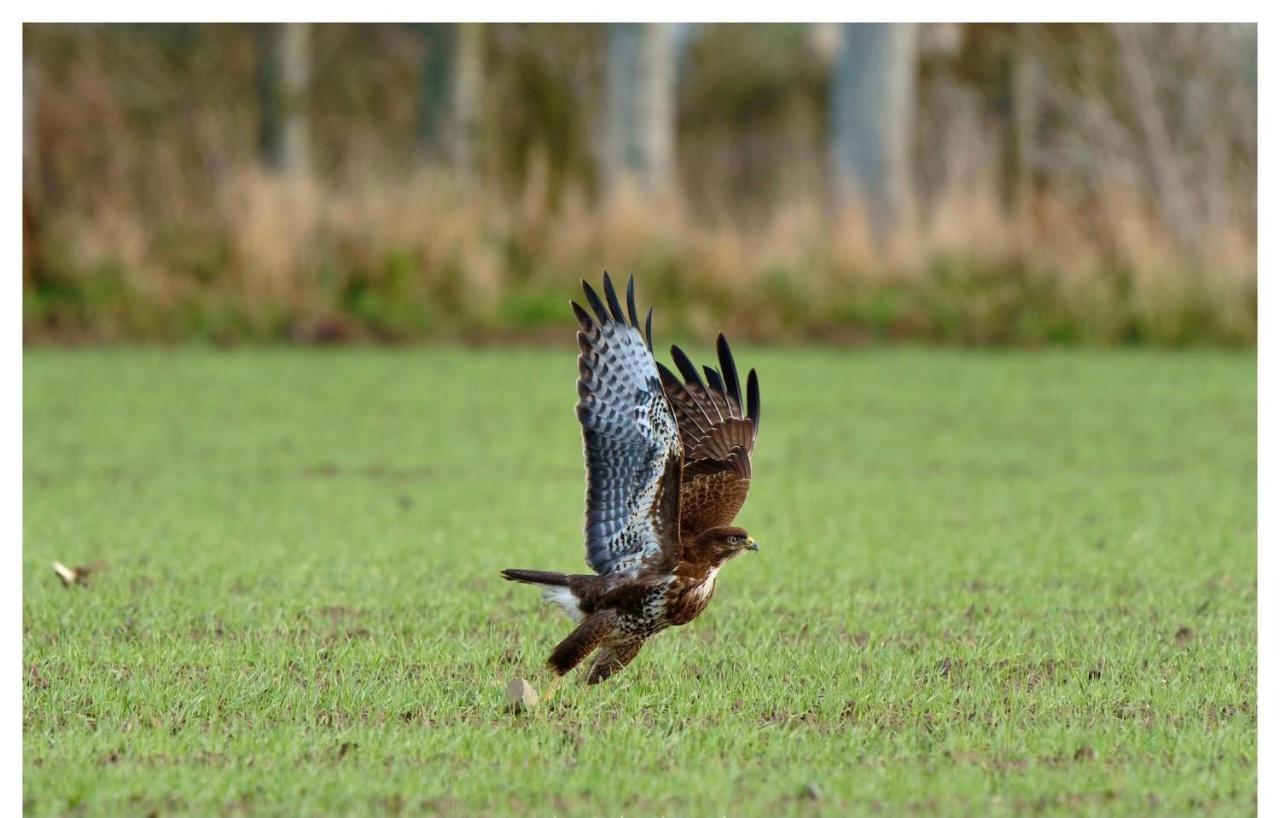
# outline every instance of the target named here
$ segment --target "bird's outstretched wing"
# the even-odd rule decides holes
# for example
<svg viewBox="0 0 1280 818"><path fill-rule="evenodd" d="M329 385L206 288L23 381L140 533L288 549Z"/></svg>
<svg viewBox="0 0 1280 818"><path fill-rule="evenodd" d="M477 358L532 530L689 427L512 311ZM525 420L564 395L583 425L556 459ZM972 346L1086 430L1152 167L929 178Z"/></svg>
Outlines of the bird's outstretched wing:
<svg viewBox="0 0 1280 818"><path fill-rule="evenodd" d="M689 357L676 345L670 349L680 377L659 363L658 367L663 388L676 414L683 448L684 465L681 492L681 526L687 535L694 536L711 527L729 525L745 502L750 484L751 458L760 421L760 400L758 380L754 368L748 374L744 402L736 366L726 339L721 334L716 341L720 370L704 366L705 383Z"/></svg>
<svg viewBox="0 0 1280 818"><path fill-rule="evenodd" d="M665 396L651 348L642 336L635 308L633 280L627 287L628 322L607 272L603 281L608 307L584 280L583 289L594 318L581 305L571 303L580 325L577 336L580 348L577 415L583 429L587 473L586 546L588 564L599 574L633 573L643 565L674 565L680 550L680 516L681 446L677 423ZM646 324L646 334L651 338L651 309Z"/></svg>

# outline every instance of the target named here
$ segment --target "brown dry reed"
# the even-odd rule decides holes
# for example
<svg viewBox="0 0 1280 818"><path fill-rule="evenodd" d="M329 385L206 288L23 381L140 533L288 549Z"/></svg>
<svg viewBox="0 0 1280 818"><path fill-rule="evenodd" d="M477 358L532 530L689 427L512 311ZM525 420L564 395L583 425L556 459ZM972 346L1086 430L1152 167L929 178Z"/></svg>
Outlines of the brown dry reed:
<svg viewBox="0 0 1280 818"><path fill-rule="evenodd" d="M566 337L566 305L579 277L635 274L644 300L654 302L665 334L706 338L719 329L756 341L901 339L965 344L1252 344L1256 336L1256 103L1231 70L1233 38L1211 27L1138 27L1126 34L1109 27L973 27L959 52L922 53L914 212L889 234L875 236L858 201L833 202L825 187L823 88L808 51L772 69L800 85L762 113L706 112L726 94L696 86L681 91L682 106L701 106L681 118L679 176L671 191L654 198L622 185L606 196L590 161L590 125L529 118L536 105L510 74L517 69L568 95L567 110L588 111L599 102L598 67L566 68L556 38L570 37L583 54L596 35L591 30L493 27L487 58L492 94L480 167L466 175L419 159L413 151L414 35L394 27L375 27L371 46L346 27L322 27L315 48L366 54L363 81L378 80L381 102L347 92L369 110L342 108L348 75L318 74L314 172L279 174L261 168L253 139L252 37L233 26L202 30L198 45L174 46L135 31L28 28L26 34L30 119L24 180L25 328L28 341L499 340ZM998 49L1035 56L1030 68L1037 126L1011 172L1008 125L995 116L969 61ZM713 32L693 60L729 59L772 31ZM504 143L502 134L524 128L519 145ZM1192 73L1171 63L1187 57L1196 54ZM1169 154L1152 161L1152 144Z"/></svg>

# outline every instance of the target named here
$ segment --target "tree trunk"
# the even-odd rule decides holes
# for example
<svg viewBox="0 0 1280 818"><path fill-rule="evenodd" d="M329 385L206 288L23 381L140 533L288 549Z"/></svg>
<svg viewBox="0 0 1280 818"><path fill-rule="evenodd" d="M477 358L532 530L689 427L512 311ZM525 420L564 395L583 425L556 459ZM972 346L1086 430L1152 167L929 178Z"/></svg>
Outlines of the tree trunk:
<svg viewBox="0 0 1280 818"><path fill-rule="evenodd" d="M418 142L421 152L431 162L446 162L449 156L448 134L449 130L451 86L451 74L454 39L454 24L442 23L423 24L422 33L424 48L421 70L418 127Z"/></svg>
<svg viewBox="0 0 1280 818"><path fill-rule="evenodd" d="M1111 27L1119 48L1121 70L1130 94L1131 108L1135 112L1142 136L1144 153L1163 219L1184 254L1194 257L1199 248L1199 219L1195 213L1181 158L1171 135L1161 108L1156 85L1138 24L1118 24Z"/></svg>
<svg viewBox="0 0 1280 818"><path fill-rule="evenodd" d="M37 220L37 209L41 196L41 177L39 161L39 146L36 115L40 85L39 69L34 61L28 58L23 60L23 173L22 196L23 228L23 287L28 287L39 277L40 255L40 233Z"/></svg>
<svg viewBox="0 0 1280 818"><path fill-rule="evenodd" d="M472 176L476 168L483 99L484 29L480 23L463 23L458 26L455 40L452 94L452 158L459 172L466 177Z"/></svg>
<svg viewBox="0 0 1280 818"><path fill-rule="evenodd" d="M264 164L276 171L289 174L306 173L310 160L309 132L307 119L310 85L310 25L304 23L267 24L261 30L259 54L258 83L260 110L260 147Z"/></svg>
<svg viewBox="0 0 1280 818"><path fill-rule="evenodd" d="M911 216L912 152L912 124L914 108L917 41L915 24L844 24L831 89L831 165L837 201L861 200L868 208L873 228L881 240Z"/></svg>
<svg viewBox="0 0 1280 818"><path fill-rule="evenodd" d="M1031 157L1034 153L1036 124L1039 120L1038 101L1038 70L1035 63L1035 44L1032 23L1017 24L1011 35L1001 59L1001 107L1003 136L1002 169L1002 203L1006 212L1015 216L1024 212L1029 198Z"/></svg>
<svg viewBox="0 0 1280 818"><path fill-rule="evenodd" d="M423 29L425 47L422 68L418 141L422 154L428 161L451 165L465 176L475 170L483 101L484 28L480 23L454 24L426 24Z"/></svg>
<svg viewBox="0 0 1280 818"><path fill-rule="evenodd" d="M28 58L23 60L23 190L35 199L39 198L40 189L39 150L36 115L40 85L40 76L39 69L34 60Z"/></svg>
<svg viewBox="0 0 1280 818"><path fill-rule="evenodd" d="M632 184L646 194L660 193L669 187L672 177L675 130L675 55L673 26L669 24L609 24L608 34L606 81L606 116L603 152L604 171L609 187Z"/></svg>

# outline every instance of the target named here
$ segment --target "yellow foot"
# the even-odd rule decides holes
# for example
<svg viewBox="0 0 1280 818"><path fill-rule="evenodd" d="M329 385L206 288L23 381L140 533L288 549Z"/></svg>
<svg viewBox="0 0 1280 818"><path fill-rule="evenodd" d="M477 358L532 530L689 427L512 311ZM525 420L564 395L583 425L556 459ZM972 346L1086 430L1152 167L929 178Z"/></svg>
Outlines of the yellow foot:
<svg viewBox="0 0 1280 818"><path fill-rule="evenodd" d="M549 700L552 698L563 681L565 677L552 671L551 678L542 694L544 700Z"/></svg>

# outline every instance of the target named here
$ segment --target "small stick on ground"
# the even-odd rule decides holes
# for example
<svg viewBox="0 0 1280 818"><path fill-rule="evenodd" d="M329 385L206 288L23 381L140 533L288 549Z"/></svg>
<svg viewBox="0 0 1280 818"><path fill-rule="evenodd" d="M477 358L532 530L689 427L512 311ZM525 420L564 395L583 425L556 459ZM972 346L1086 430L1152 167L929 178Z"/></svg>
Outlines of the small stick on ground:
<svg viewBox="0 0 1280 818"><path fill-rule="evenodd" d="M74 585L87 586L89 576L103 568L105 564L99 561L70 568L58 561L53 561L52 567L65 588Z"/></svg>

